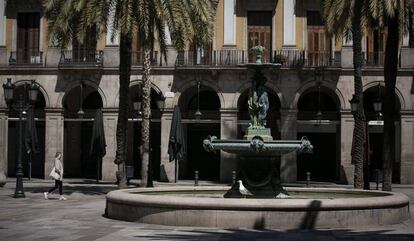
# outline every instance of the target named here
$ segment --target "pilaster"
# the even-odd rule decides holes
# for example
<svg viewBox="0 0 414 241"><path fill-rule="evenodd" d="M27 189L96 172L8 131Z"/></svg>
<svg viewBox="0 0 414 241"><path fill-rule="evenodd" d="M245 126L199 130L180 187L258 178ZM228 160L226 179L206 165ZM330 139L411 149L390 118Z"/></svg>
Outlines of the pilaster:
<svg viewBox="0 0 414 241"><path fill-rule="evenodd" d="M0 46L5 46L6 38L6 18L5 11L6 1L4 0L0 0Z"/></svg>
<svg viewBox="0 0 414 241"><path fill-rule="evenodd" d="M414 113L401 114L401 174L400 178L401 184L413 184L414 182L414 124Z"/></svg>
<svg viewBox="0 0 414 241"><path fill-rule="evenodd" d="M161 117L161 144L160 175L160 181L169 182L174 182L175 180L175 167L176 163L175 161L171 162L169 159L168 150L169 141L169 137L171 126L173 111L173 109L169 108L168 109L164 109L164 110Z"/></svg>
<svg viewBox="0 0 414 241"><path fill-rule="evenodd" d="M107 181L116 181L116 172L118 169L117 165L114 162L116 154L116 137L117 119L118 115L117 112L108 112L104 110L103 115L104 130L105 134L106 148L106 154L102 160L102 180Z"/></svg>
<svg viewBox="0 0 414 241"><path fill-rule="evenodd" d="M60 152L64 153L64 118L62 109L46 109L45 112L45 163L44 167L45 179L49 178L49 174L53 166L53 161L55 157L56 152ZM63 160L65 157L63 154Z"/></svg>
<svg viewBox="0 0 414 241"><path fill-rule="evenodd" d="M354 166L351 162L351 156L352 142L353 136L354 122L353 115L349 112L342 112L341 115L341 134L340 132L341 137L340 164L340 181L349 184L353 184L354 176Z"/></svg>
<svg viewBox="0 0 414 241"><path fill-rule="evenodd" d="M6 114L7 113L0 112L0 187L4 186L6 182L7 168L8 161L7 157L8 145L8 118Z"/></svg>
<svg viewBox="0 0 414 241"><path fill-rule="evenodd" d="M226 46L235 46L236 44L236 21L235 8L236 0L224 0L224 19L223 34L224 38L223 45Z"/></svg>
<svg viewBox="0 0 414 241"><path fill-rule="evenodd" d="M221 116L220 127L220 139L237 139L237 122L238 118L237 115L238 109L221 109L220 112ZM228 153L220 151L220 181L229 183L232 179L232 171L237 171L237 155Z"/></svg>
<svg viewBox="0 0 414 241"><path fill-rule="evenodd" d="M283 47L291 47L295 48L296 46L296 19L295 10L296 0L284 0L283 3Z"/></svg>
<svg viewBox="0 0 414 241"><path fill-rule="evenodd" d="M297 110L288 110L281 110L281 124L282 122L281 131L281 140L297 140ZM293 182L297 180L297 161L296 159L297 155L295 151L291 153L287 154L281 156L280 176L282 182Z"/></svg>

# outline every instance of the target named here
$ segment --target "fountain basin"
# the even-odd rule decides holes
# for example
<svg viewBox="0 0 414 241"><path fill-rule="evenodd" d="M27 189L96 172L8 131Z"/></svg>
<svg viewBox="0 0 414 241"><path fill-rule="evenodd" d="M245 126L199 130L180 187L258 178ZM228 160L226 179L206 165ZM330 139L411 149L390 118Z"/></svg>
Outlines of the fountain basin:
<svg viewBox="0 0 414 241"><path fill-rule="evenodd" d="M355 190L332 188L286 188L288 192L292 194L293 198L282 199L266 198L248 198L244 199L234 198L221 198L223 194L229 189L224 187L172 187L146 188L118 190L108 193L106 200L106 213L109 218L143 223L176 226L216 227L225 228L337 228L384 225L400 223L409 218L409 198L403 194L387 192Z"/></svg>

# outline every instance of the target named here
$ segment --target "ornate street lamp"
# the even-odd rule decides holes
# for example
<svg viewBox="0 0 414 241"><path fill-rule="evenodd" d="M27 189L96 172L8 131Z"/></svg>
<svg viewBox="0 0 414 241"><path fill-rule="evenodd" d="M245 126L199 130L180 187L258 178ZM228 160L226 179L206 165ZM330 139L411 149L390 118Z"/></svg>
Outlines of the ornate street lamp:
<svg viewBox="0 0 414 241"><path fill-rule="evenodd" d="M80 87L79 105L79 112L78 110L77 114L80 119L83 119L85 113L82 107L83 101L83 82L81 82Z"/></svg>
<svg viewBox="0 0 414 241"><path fill-rule="evenodd" d="M354 115L357 112L358 108L359 101L357 97L354 94L351 100L349 100L349 101L351 105L351 111Z"/></svg>
<svg viewBox="0 0 414 241"><path fill-rule="evenodd" d="M14 110L19 113L19 134L18 138L19 142L18 149L18 156L16 168L16 185L15 192L13 196L15 198L24 198L25 196L23 186L23 180L22 151L23 145L22 141L23 131L23 115L25 115L27 110L32 107L32 103L36 103L39 88L33 79L28 87L25 83L24 90L24 94L29 96L27 100L23 95L19 95L19 99L14 102L14 97L13 93L15 88L15 85L11 83L11 79L9 77L4 85L3 83L4 94L5 100L9 108Z"/></svg>
<svg viewBox="0 0 414 241"><path fill-rule="evenodd" d="M376 111L377 118L378 120L381 119L382 113L381 115L382 110L382 106L381 93L381 87L379 83L378 86L378 96L377 101L376 99L373 103L375 113Z"/></svg>
<svg viewBox="0 0 414 241"><path fill-rule="evenodd" d="M165 102L165 99L162 95L156 102L157 107L161 112L164 108Z"/></svg>
<svg viewBox="0 0 414 241"><path fill-rule="evenodd" d="M200 101L200 82L198 82L197 85L197 108L195 113L194 114L196 120L200 120L202 115L202 114L199 107Z"/></svg>

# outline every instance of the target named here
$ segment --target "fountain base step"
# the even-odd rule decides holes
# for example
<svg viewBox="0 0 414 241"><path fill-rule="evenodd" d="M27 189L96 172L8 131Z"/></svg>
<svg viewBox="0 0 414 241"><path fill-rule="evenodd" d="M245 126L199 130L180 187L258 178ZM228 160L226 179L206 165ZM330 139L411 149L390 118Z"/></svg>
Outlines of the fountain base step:
<svg viewBox="0 0 414 241"><path fill-rule="evenodd" d="M398 193L371 191L318 188L286 188L293 197L286 199L253 199L243 198L239 199L219 198L227 191L229 187L166 187L164 188L149 188L127 189L113 191L108 194L106 200L106 214L109 218L128 221L152 224L179 226L234 228L254 228L258 229L277 228L300 228L304 229L319 228L336 228L365 227L400 223L410 218L408 196Z"/></svg>

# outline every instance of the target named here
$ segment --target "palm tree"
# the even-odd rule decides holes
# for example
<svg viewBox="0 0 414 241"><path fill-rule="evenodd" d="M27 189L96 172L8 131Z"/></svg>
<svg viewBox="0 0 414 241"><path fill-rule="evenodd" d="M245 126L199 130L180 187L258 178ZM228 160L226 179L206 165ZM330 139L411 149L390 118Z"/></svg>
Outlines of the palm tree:
<svg viewBox="0 0 414 241"><path fill-rule="evenodd" d="M384 108L383 112L384 120L384 137L383 160L384 179L383 190L387 191L391 191L392 175L392 161L394 157L395 128L394 124L395 90L396 79L398 68L398 56L400 39L404 29L410 24L412 29L412 13L414 1L410 0L360 0L347 1L323 0L322 5L324 18L327 24L327 27L335 32L346 30L348 28L343 28L344 25L349 27L348 18L352 18L354 23L360 21L362 29L378 26L383 27L388 26L388 34L386 42L386 46L384 66L384 75L386 92L384 99ZM353 36L354 43L354 64L355 72L357 72L355 65L359 61L359 57L355 58L356 48L360 55L360 43L355 42L360 38ZM360 140L360 135L356 122L354 132L354 142L358 143L355 149L363 149L359 146ZM345 2L350 5L354 4L354 12L344 13L342 10L350 9ZM362 31L356 31L357 24L352 24L352 33L359 33ZM355 83L355 94L360 93L357 90L357 83ZM357 172L357 164L354 171ZM363 87L358 85L358 89ZM357 78L355 74L356 82Z"/></svg>
<svg viewBox="0 0 414 241"><path fill-rule="evenodd" d="M384 107L383 111L384 123L383 154L383 185L382 190L387 191L392 191L392 179L393 161L395 157L395 127L394 123L395 115L395 106L396 100L395 89L398 70L398 61L399 45L403 32L407 29L407 25L410 25L410 4L413 5L413 1L407 0L377 0L374 10L372 14L382 26L387 26L388 30L388 34L386 44L384 66L384 76L385 86Z"/></svg>
<svg viewBox="0 0 414 241"><path fill-rule="evenodd" d="M82 44L91 28L95 28L98 36L106 32L110 27L113 33L119 33L120 37L119 51L120 55L119 76L119 109L116 135L117 145L115 162L118 166L117 178L120 188L126 187L125 165L127 149L126 139L129 104L129 89L131 65L131 56L132 36L137 30L144 44L144 60L142 77L143 81L143 112L141 153L142 157L142 186L152 185L148 182L149 162L149 127L150 105L150 77L151 65L150 56L154 40L157 32L161 52L166 59L166 42L165 33L167 24L170 31L173 45L179 50L184 49L186 43L196 37L202 41L208 41L213 34L213 27L215 11L217 4L216 0L92 0L44 0L45 15L48 20L49 40L64 49L74 37ZM113 13L114 18L110 18Z"/></svg>
<svg viewBox="0 0 414 241"><path fill-rule="evenodd" d="M151 63L150 54L152 50L152 44L154 41L154 30L156 29L160 36L159 41L162 54L166 57L165 28L165 21L171 31L171 36L174 44L178 50L183 50L186 44L191 41L195 40L202 44L210 41L213 35L214 30L213 26L217 1L213 0L173 0L169 1L150 1L146 12L141 11L138 20L140 24L140 34L143 39L143 52L144 52L142 81L143 83L142 99L143 107L143 118L141 132L142 139L141 142L141 158L142 162L141 175L141 186L152 187L152 172L149 157L150 145L149 147L150 123L150 89Z"/></svg>
<svg viewBox="0 0 414 241"><path fill-rule="evenodd" d="M364 188L363 181L363 145L365 141L364 124L365 126L363 103L362 67L363 62L361 45L362 41L362 32L366 31L369 22L366 5L366 1L360 0L343 1L341 0L322 0L321 3L322 16L328 31L336 36L337 40L342 39L344 36L349 39L350 39L352 35L353 47L354 85L354 101L356 101L358 106L357 110L354 114L353 150L353 159L355 168L354 175L354 187L360 189Z"/></svg>

